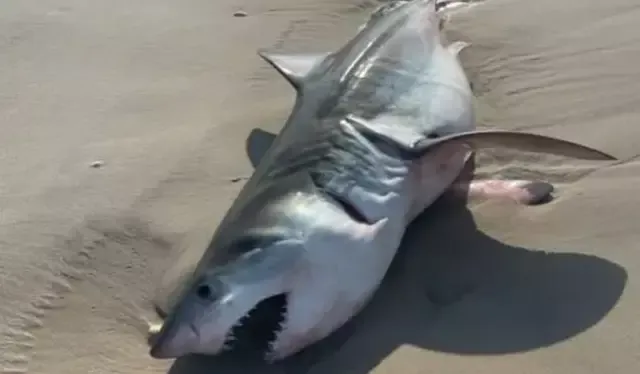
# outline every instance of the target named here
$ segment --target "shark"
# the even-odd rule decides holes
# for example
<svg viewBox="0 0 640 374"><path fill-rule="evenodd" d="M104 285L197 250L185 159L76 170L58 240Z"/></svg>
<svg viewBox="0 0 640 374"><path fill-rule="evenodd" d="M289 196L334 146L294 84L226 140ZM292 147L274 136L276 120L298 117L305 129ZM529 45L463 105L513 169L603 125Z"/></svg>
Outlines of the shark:
<svg viewBox="0 0 640 374"><path fill-rule="evenodd" d="M434 0L414 0L389 2L378 8L350 40L335 52L297 55L257 52L285 78L297 93L290 117L273 140L213 234L212 239L165 316L163 324L151 326L150 355L161 360L193 354L217 355L235 348L244 339L263 339L259 354L270 363L292 356L327 337L365 308L385 276L409 224L447 190L454 189L459 174L477 149L496 147L547 153L593 161L612 161L615 157L593 148L557 138L530 133L504 130L477 130L472 90L458 55L469 44L463 41L442 42L440 17ZM490 198L508 198L527 205L542 202L554 188L548 182L529 180L473 180L464 187L465 194Z"/></svg>

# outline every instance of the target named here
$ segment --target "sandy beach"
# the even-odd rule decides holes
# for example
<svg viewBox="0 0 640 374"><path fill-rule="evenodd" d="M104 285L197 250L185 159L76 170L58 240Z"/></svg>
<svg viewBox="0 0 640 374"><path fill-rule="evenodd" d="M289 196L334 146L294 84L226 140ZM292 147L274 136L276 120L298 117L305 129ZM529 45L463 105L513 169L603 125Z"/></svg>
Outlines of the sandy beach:
<svg viewBox="0 0 640 374"><path fill-rule="evenodd" d="M479 153L476 174L484 176L532 178L550 181L556 186L555 201L531 208L499 200L468 204L445 197L413 223L381 289L365 311L332 337L292 359L271 367L251 368L223 360L196 358L163 361L150 358L146 341L147 321L157 319L152 304L167 269L185 250L193 259L203 252L214 229L252 171L244 141L254 127L277 132L291 109L294 93L289 84L255 54L259 48L285 52L325 52L337 48L350 37L378 2L374 0L141 0L136 1L6 0L0 13L0 363L1 374L104 373L332 373L630 373L640 366L640 220L640 162L640 32L640 4L633 0L588 1L488 0L453 13L445 26L447 39L471 42L460 56L477 96L478 127L527 130L580 143L614 154L619 162L598 164L523 152ZM241 9L247 17L233 17Z"/></svg>

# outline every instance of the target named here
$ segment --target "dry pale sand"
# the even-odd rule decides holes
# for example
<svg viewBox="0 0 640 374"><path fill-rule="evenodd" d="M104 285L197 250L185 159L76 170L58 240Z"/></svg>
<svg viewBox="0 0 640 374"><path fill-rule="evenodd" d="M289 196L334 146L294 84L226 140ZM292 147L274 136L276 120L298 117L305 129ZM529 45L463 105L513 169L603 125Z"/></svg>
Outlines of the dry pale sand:
<svg viewBox="0 0 640 374"><path fill-rule="evenodd" d="M254 54L258 47L289 51L316 51L333 49L354 32L374 2L349 2L342 0L140 0L136 1L4 0L0 14L0 363L3 373L232 373L231 363L213 359L152 360L145 344L146 319L153 317L150 301L165 270L183 248L194 257L203 247L251 169L243 144L252 127L277 130L291 107L293 90ZM449 38L461 38L474 44L461 55L477 92L481 126L535 130L606 150L622 160L614 165L595 165L522 153L484 154L479 157L478 173L549 179L558 186L557 200L544 206L523 207L503 202L486 202L469 207L445 198L416 222L383 287L368 308L341 332L295 359L259 372L272 373L629 373L640 366L640 283L639 195L640 113L640 6L635 0L565 1L491 0L455 15L447 26ZM246 10L248 18L231 17L236 9ZM93 161L103 161L103 167L91 168Z"/></svg>

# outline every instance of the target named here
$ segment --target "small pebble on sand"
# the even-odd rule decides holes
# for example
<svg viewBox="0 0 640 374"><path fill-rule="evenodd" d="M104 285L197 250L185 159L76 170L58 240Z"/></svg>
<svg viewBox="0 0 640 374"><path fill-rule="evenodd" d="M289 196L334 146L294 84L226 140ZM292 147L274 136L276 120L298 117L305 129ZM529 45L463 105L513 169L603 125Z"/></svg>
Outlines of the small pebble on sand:
<svg viewBox="0 0 640 374"><path fill-rule="evenodd" d="M248 16L247 12L240 10L233 13L234 18L235 17L246 17Z"/></svg>
<svg viewBox="0 0 640 374"><path fill-rule="evenodd" d="M100 167L104 166L104 162L99 160L97 161L93 161L90 165L91 168L102 168Z"/></svg>

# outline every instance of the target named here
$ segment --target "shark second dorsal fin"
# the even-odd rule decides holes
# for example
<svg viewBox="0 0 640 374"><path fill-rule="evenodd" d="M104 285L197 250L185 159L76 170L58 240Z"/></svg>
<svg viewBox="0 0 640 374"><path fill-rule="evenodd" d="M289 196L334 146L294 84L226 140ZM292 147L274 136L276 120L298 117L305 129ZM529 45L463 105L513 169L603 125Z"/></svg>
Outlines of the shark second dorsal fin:
<svg viewBox="0 0 640 374"><path fill-rule="evenodd" d="M263 51L258 51L259 56L261 57L271 65L294 86L296 90L300 88L304 79L313 68L328 55L328 53L320 54L302 54L296 55L274 54Z"/></svg>

